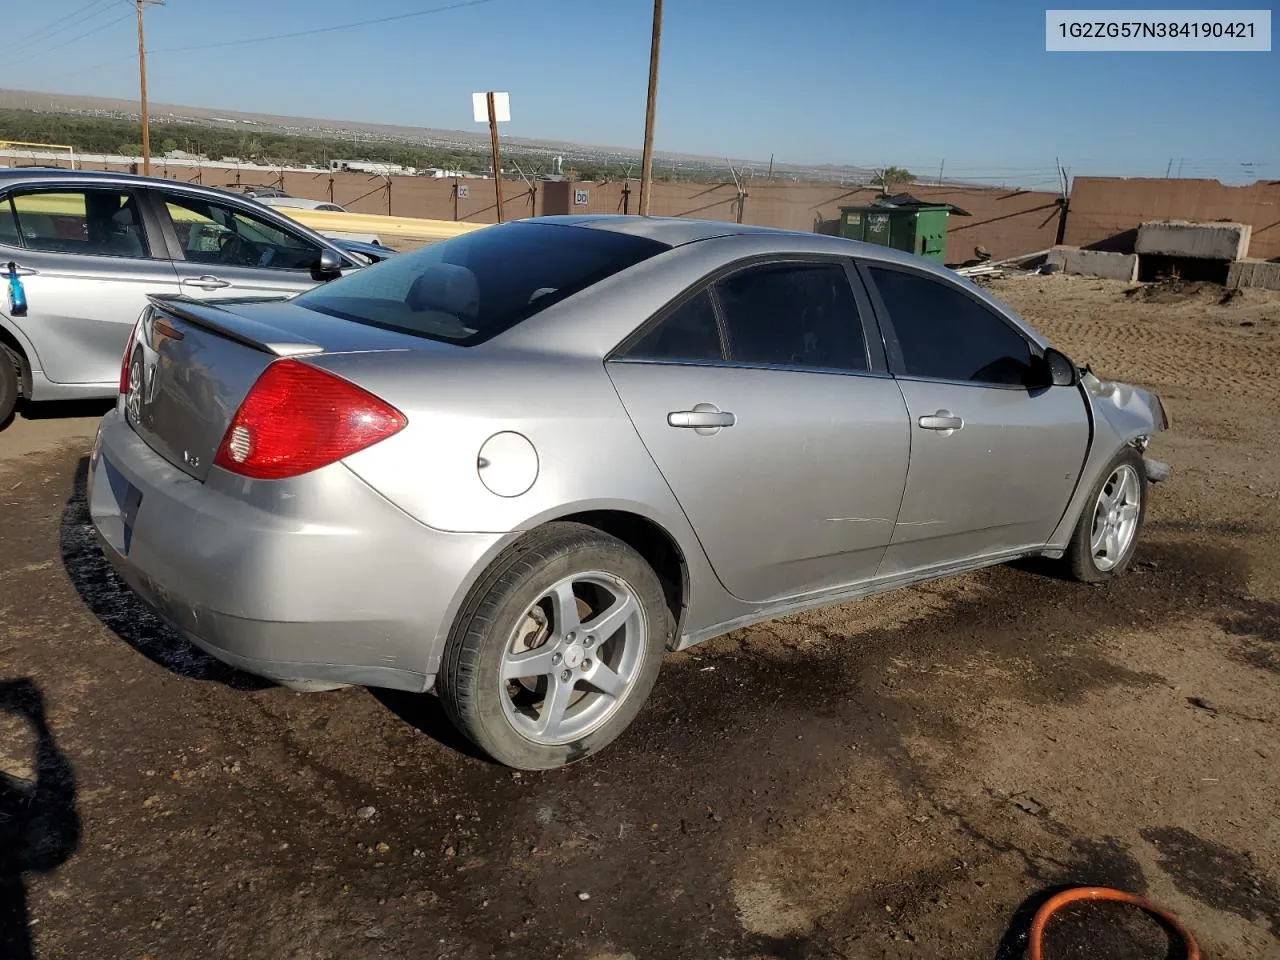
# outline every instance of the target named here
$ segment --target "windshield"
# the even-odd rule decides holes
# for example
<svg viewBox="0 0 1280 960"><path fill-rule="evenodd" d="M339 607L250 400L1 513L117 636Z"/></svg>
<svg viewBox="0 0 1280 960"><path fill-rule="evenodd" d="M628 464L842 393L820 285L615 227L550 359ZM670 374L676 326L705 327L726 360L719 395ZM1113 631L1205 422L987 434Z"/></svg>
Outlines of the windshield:
<svg viewBox="0 0 1280 960"><path fill-rule="evenodd" d="M668 248L656 241L608 231L525 221L481 229L366 268L299 295L294 302L309 309L347 320L465 345L483 342L567 297Z"/></svg>

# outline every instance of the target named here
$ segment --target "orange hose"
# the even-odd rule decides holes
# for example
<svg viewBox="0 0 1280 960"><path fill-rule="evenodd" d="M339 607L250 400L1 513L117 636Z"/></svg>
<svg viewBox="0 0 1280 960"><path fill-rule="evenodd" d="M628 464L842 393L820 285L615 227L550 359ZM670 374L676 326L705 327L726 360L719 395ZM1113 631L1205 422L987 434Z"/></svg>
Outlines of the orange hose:
<svg viewBox="0 0 1280 960"><path fill-rule="evenodd" d="M1200 960L1199 948L1193 936L1175 916L1141 897L1120 890L1097 887L1078 887L1061 892L1049 899L1036 913L1030 928L1028 960L1043 960L1042 940L1045 929L1052 915L1068 904L1080 901L1101 902L1116 902L1136 906L1160 919L1177 933L1183 939L1186 960Z"/></svg>

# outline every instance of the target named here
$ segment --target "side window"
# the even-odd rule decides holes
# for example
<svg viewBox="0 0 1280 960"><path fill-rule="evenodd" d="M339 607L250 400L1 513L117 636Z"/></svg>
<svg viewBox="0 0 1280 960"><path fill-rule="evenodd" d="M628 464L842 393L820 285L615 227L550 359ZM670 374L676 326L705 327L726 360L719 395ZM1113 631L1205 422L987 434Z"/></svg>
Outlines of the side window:
<svg viewBox="0 0 1280 960"><path fill-rule="evenodd" d="M800 366L849 371L867 371L869 367L866 345L857 305L844 268L836 263L775 263L745 269L718 282L715 287L722 308L730 361L788 366Z"/></svg>
<svg viewBox="0 0 1280 960"><path fill-rule="evenodd" d="M187 261L204 264L242 266L286 270L311 269L319 260L320 248L312 242L245 211L196 197L186 197L170 194L164 197L166 207Z"/></svg>
<svg viewBox="0 0 1280 960"><path fill-rule="evenodd" d="M717 361L722 359L720 336L710 295L704 290L673 311L627 351L627 358L661 361Z"/></svg>
<svg viewBox="0 0 1280 960"><path fill-rule="evenodd" d="M0 244L15 247L21 247L22 243L9 197L0 198Z"/></svg>
<svg viewBox="0 0 1280 960"><path fill-rule="evenodd" d="M17 194L13 199L13 209L23 244L28 250L57 253L132 258L148 257L148 250L136 198L128 193L105 189L92 189Z"/></svg>
<svg viewBox="0 0 1280 960"><path fill-rule="evenodd" d="M871 267L871 275L888 311L901 349L907 376L1004 385L1025 385L1031 372L1031 351L1028 342L998 315L964 293L932 279L895 270Z"/></svg>

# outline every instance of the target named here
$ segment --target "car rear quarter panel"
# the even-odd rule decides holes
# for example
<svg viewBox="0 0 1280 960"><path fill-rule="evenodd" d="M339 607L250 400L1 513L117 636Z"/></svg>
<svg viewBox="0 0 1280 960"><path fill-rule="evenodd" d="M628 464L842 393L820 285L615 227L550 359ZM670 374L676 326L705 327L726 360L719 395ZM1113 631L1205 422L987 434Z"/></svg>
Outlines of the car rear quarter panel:
<svg viewBox="0 0 1280 960"><path fill-rule="evenodd" d="M684 557L690 586L684 627L697 629L739 614L738 604L722 590L689 523L638 436L598 359L492 349L457 351L445 362L432 363L419 352L325 355L311 361L349 379L397 406L407 416L409 426L398 434L345 460L347 466L400 509L431 528L446 532L508 534L581 513L608 510L634 514L655 523L673 539ZM537 454L537 476L527 491L515 496L499 496L485 486L478 463L482 447L495 433L516 432L528 440Z"/></svg>

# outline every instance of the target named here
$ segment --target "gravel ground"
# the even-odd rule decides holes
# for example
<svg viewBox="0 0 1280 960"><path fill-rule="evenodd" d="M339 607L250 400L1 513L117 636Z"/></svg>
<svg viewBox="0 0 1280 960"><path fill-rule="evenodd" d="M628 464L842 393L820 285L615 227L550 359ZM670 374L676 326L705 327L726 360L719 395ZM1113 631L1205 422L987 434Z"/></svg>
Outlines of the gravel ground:
<svg viewBox="0 0 1280 960"><path fill-rule="evenodd" d="M1030 909L1060 884L1103 883L1144 893L1184 918L1210 958L1280 957L1280 550L1280 421L1270 415L1280 396L1280 297L1251 291L1222 304L1222 288L1152 289L1057 276L999 280L993 287L1072 356L1102 374L1151 385L1166 398L1174 426L1151 450L1175 466L1175 480L1156 489L1133 574L1099 589L1061 581L1040 566L1004 567L737 632L667 660L652 701L632 729L602 755L555 773L518 774L484 761L452 732L433 698L359 690L297 695L223 668L176 638L112 578L92 541L83 495L87 447L100 407L61 408L18 420L0 435L0 958L89 958L582 958L1016 958ZM1163 957L1160 930L1131 914L1089 907L1062 917L1050 957Z"/></svg>

